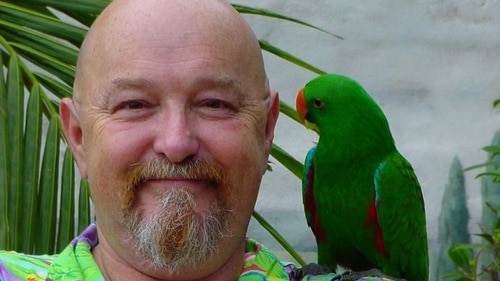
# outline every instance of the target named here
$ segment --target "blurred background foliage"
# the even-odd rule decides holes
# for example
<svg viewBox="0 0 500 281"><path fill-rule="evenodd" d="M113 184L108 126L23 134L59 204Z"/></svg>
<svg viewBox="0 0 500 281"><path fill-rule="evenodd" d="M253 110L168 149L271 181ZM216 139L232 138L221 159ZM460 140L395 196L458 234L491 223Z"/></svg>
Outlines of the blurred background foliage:
<svg viewBox="0 0 500 281"><path fill-rule="evenodd" d="M484 203L481 218L479 226L481 232L474 235L480 238L480 241L476 243L471 243L467 241L457 241L449 248L448 253L450 260L454 263L455 270L448 271L448 274L442 275L440 280L473 281L495 281L500 280L500 131L497 131L491 145L483 148L488 155L487 161L482 164L467 168L466 171L474 170L480 168L485 168L486 171L478 174L477 178L481 180L481 196ZM498 100L493 103L495 107L500 105ZM456 217L462 221L464 217Z"/></svg>

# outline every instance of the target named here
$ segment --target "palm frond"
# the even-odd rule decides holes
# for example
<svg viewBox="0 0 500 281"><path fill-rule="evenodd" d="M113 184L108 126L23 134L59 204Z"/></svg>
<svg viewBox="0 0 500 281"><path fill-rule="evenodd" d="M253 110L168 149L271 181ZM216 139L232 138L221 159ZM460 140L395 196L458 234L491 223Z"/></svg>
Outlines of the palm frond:
<svg viewBox="0 0 500 281"><path fill-rule="evenodd" d="M32 88L29 98L26 114L26 125L24 137L24 159L22 163L24 164L24 172L22 194L22 203L18 205L18 211L24 219L21 220L21 226L20 231L25 237L22 241L21 251L27 252L34 248L34 239L36 232L38 183L42 137L42 120L43 116L42 103L39 84Z"/></svg>
<svg viewBox="0 0 500 281"><path fill-rule="evenodd" d="M59 120L55 116L51 118L46 138L40 177L40 189L38 209L40 216L37 227L37 246L35 249L37 254L50 253L54 252L56 232L56 221L58 177L60 139L59 138Z"/></svg>
<svg viewBox="0 0 500 281"><path fill-rule="evenodd" d="M277 19L291 22L311 28L326 33L339 39L344 40L341 36L334 34L318 27L303 21L290 17L280 14L274 12L266 9L256 8L238 4L232 4L234 8L238 11L243 14L249 14L273 18Z"/></svg>

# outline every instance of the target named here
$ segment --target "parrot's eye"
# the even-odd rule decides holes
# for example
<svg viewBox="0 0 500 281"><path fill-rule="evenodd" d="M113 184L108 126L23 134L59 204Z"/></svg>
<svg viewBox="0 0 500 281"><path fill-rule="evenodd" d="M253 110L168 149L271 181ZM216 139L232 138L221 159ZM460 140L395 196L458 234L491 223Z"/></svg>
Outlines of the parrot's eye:
<svg viewBox="0 0 500 281"><path fill-rule="evenodd" d="M313 100L313 103L315 107L319 109L320 108L322 108L324 104L322 100L316 98L316 99Z"/></svg>

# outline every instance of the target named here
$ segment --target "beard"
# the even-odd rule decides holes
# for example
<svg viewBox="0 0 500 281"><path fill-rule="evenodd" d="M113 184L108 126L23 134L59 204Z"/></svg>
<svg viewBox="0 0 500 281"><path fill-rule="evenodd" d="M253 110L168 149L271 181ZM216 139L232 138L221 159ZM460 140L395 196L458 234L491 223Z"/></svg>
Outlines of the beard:
<svg viewBox="0 0 500 281"><path fill-rule="evenodd" d="M220 241L229 235L227 224L228 215L232 212L227 209L227 197L224 192L217 190L217 200L211 204L206 212L200 213L195 211L196 203L196 195L188 189L168 189L160 194L156 204L156 211L147 217L142 217L140 209L134 207L137 192L146 180L152 178L156 179L183 178L201 180L210 183L210 188L226 187L221 167L208 161L194 160L185 163L175 164L162 159L154 158L146 163L135 165L131 168L125 189L123 194L122 219L127 231L133 248L143 259L145 265L174 274L183 268L191 267L204 262L210 258L218 255Z"/></svg>

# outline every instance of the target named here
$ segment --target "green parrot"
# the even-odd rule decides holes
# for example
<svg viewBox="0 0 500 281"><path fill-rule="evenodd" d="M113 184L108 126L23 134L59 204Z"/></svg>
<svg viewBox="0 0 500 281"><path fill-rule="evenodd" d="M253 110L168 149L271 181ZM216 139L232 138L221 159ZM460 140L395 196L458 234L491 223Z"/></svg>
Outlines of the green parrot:
<svg viewBox="0 0 500 281"><path fill-rule="evenodd" d="M318 264L328 266L335 271L338 264L355 272L376 269L387 275L412 281L428 281L428 250L424 202L419 182L410 164L397 150L385 115L376 103L357 82L345 76L334 74L324 74L312 80L298 93L296 103L298 115L307 127L310 122L319 134L319 142L307 154L304 167L303 188L303 201L307 221L316 238L318 254Z"/></svg>

